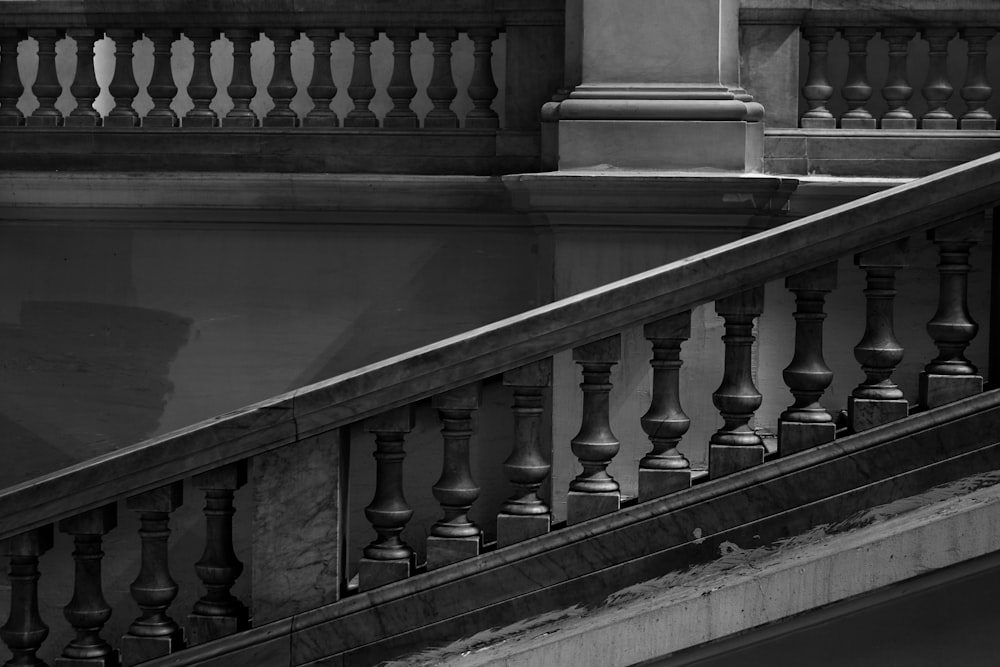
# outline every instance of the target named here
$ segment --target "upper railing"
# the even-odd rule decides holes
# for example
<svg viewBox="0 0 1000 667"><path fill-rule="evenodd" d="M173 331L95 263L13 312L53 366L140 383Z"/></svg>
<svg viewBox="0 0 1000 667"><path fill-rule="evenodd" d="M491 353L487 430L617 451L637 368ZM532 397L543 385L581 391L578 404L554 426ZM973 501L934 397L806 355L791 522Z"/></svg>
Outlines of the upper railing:
<svg viewBox="0 0 1000 667"><path fill-rule="evenodd" d="M0 168L62 168L451 173L501 173L539 169L539 110L562 80L563 9L561 1L483 0L440 2L276 2L247 7L170 1L147 6L129 2L6 0L0 22ZM61 130L49 140L22 132L33 128ZM269 128L299 129L270 139Z"/></svg>
<svg viewBox="0 0 1000 667"><path fill-rule="evenodd" d="M101 536L115 527L119 500L141 517L142 565L131 593L141 612L119 645L127 665L174 651L182 645L180 626L165 613L178 591L167 568L165 526L181 500L180 481L190 478L205 494L206 552L194 567L206 590L187 619L186 642L193 645L248 628L248 609L229 592L243 569L232 547L233 493L247 481L247 462L252 459L257 479L254 550L278 546L283 558L317 549L328 588L316 606L347 590L342 522L347 480L347 426L363 421L375 437L376 475L373 500L365 512L375 534L359 564L359 587L363 592L414 574L414 551L400 536L412 513L403 495L404 438L413 428L413 403L429 396L441 419L444 444L442 475L432 489L443 514L430 529L425 564L430 570L480 553L484 531L468 515L480 493L469 468L470 441L481 381L499 374L513 391L513 446L504 470L513 490L497 518L497 548L549 532L552 511L539 492L550 470L540 447L540 424L553 354L569 349L582 370L583 423L571 445L584 471L569 484L567 509L569 525L615 511L621 504L620 488L607 469L619 447L609 423L610 372L621 356L620 332L641 324L652 347L652 405L641 421L653 447L640 463L640 501L688 488L697 477L678 447L690 423L680 403L681 344L689 337L691 308L712 301L725 322L725 366L721 384L712 397L724 423L710 439L709 476L714 478L763 463L766 449L750 423L762 400L750 374L753 322L763 310L763 283L781 278L796 298L794 356L782 375L795 399L779 421L778 454L785 455L834 440L838 433L834 418L819 402L833 378L823 359L824 296L835 288L837 259L849 256L864 273L866 326L854 353L866 377L850 396L847 429L858 432L908 415L910 402L891 378L904 353L892 331L896 272L906 264L907 238L925 230L940 252L940 300L927 329L939 352L922 373L918 404L929 408L982 391L983 377L963 354L978 329L966 307L970 249L980 240L986 213L1000 200L1000 155L993 155L578 295L184 429L76 465L0 492L0 534L11 557L11 615L0 636L24 664L31 664L48 631L37 606L38 557L51 546L53 524L76 539L76 593L64 613L77 632L62 654L107 660L115 649L100 634L111 612L100 588ZM283 600L307 601L322 586L319 579L278 576L280 568L295 566L280 559L254 578L253 598L275 591ZM291 614L255 611L254 625Z"/></svg>

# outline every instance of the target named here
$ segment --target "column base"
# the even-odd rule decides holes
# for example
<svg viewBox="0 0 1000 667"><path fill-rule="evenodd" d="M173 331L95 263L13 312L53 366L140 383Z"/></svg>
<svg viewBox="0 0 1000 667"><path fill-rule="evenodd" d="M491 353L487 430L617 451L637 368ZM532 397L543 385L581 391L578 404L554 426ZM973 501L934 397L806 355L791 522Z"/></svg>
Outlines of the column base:
<svg viewBox="0 0 1000 667"><path fill-rule="evenodd" d="M602 167L645 169L712 169L728 171L760 171L762 167L763 123L735 120L707 121L693 120L560 120L558 128L560 170Z"/></svg>
<svg viewBox="0 0 1000 667"><path fill-rule="evenodd" d="M122 667L128 667L157 658L165 656L184 648L183 633L179 628L173 635L158 637L146 637L127 634L122 637L120 647Z"/></svg>
<svg viewBox="0 0 1000 667"><path fill-rule="evenodd" d="M711 480L752 467L760 465L764 462L766 451L763 445L740 446L711 444L709 456L709 473Z"/></svg>
<svg viewBox="0 0 1000 667"><path fill-rule="evenodd" d="M107 655L99 658L71 658L59 657L54 662L54 667L119 667L118 652L113 651Z"/></svg>
<svg viewBox="0 0 1000 667"><path fill-rule="evenodd" d="M426 549L427 558L426 562L428 570L432 570L479 555L481 547L481 536L457 538L441 537L432 535L427 538Z"/></svg>
<svg viewBox="0 0 1000 667"><path fill-rule="evenodd" d="M103 119L99 116L79 115L77 116L67 116L64 121L64 126L69 127L98 127L102 125Z"/></svg>
<svg viewBox="0 0 1000 667"><path fill-rule="evenodd" d="M286 127L290 128L299 127L300 122L298 117L295 115L291 115L287 116L284 115L280 116L265 116L261 122L263 127Z"/></svg>
<svg viewBox="0 0 1000 667"><path fill-rule="evenodd" d="M804 423L779 421L778 434L778 455L783 456L803 451L834 440L836 433L836 426L833 422L823 423Z"/></svg>
<svg viewBox="0 0 1000 667"><path fill-rule="evenodd" d="M920 122L921 129L934 130L957 130L958 124L956 119L925 119Z"/></svg>
<svg viewBox="0 0 1000 667"><path fill-rule="evenodd" d="M841 118L841 129L866 130L872 130L876 129L876 120L873 118L862 119L846 118Z"/></svg>
<svg viewBox="0 0 1000 667"><path fill-rule="evenodd" d="M620 492L589 493L576 491L569 491L567 501L567 525L571 525L614 512L620 509Z"/></svg>
<svg viewBox="0 0 1000 667"><path fill-rule="evenodd" d="M660 470L639 468L638 491L639 502L643 502L685 489L690 488L692 481L692 474L690 469L676 470Z"/></svg>
<svg viewBox="0 0 1000 667"><path fill-rule="evenodd" d="M154 127L169 128L178 127L180 123L179 119L169 116L153 116L147 115L142 120L142 127Z"/></svg>
<svg viewBox="0 0 1000 667"><path fill-rule="evenodd" d="M197 614L188 614L187 619L187 630L188 646L193 646L231 635L250 628L245 609L239 616L208 616Z"/></svg>
<svg viewBox="0 0 1000 667"><path fill-rule="evenodd" d="M905 399L889 400L859 399L850 396L848 403L848 421L850 429L854 432L860 432L877 426L904 418L908 416L908 404Z"/></svg>
<svg viewBox="0 0 1000 667"><path fill-rule="evenodd" d="M64 121L62 116L29 116L25 118L25 126L32 127L58 127L63 125Z"/></svg>
<svg viewBox="0 0 1000 667"><path fill-rule="evenodd" d="M979 119L962 119L960 122L960 129L967 130L997 130L997 120Z"/></svg>
<svg viewBox="0 0 1000 667"><path fill-rule="evenodd" d="M921 406L928 408L933 408L983 392L984 381L982 376L974 375L959 376L932 374L922 372L919 376L919 392Z"/></svg>
<svg viewBox="0 0 1000 667"><path fill-rule="evenodd" d="M258 122L256 118L250 117L226 117L221 120L222 127L227 128L235 127L246 128L253 128L258 126Z"/></svg>
<svg viewBox="0 0 1000 667"><path fill-rule="evenodd" d="M915 130L917 127L917 121L915 118L907 119L883 119L880 121L881 125L881 129L892 130Z"/></svg>
<svg viewBox="0 0 1000 667"><path fill-rule="evenodd" d="M188 116L183 119L182 127L189 128L211 128L219 126L219 119L214 117L200 116Z"/></svg>
<svg viewBox="0 0 1000 667"><path fill-rule="evenodd" d="M497 516L497 547L501 548L529 539L546 534L551 530L551 514L533 515L515 515L502 513Z"/></svg>
<svg viewBox="0 0 1000 667"><path fill-rule="evenodd" d="M412 555L410 558L390 561L378 560L363 557L359 563L359 590L366 591L407 578L413 573Z"/></svg>
<svg viewBox="0 0 1000 667"><path fill-rule="evenodd" d="M136 116L120 115L116 116L108 115L104 120L104 126L111 128L136 128L140 126L140 118Z"/></svg>

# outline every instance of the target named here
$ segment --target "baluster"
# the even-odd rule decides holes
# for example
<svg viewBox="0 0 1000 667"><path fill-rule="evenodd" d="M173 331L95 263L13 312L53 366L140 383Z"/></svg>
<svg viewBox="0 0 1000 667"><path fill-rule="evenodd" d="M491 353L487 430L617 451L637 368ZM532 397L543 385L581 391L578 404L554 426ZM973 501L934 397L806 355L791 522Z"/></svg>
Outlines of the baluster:
<svg viewBox="0 0 1000 667"><path fill-rule="evenodd" d="M231 81L227 88L227 93L233 101L233 107L226 115L222 122L223 126L230 127L256 127L260 123L256 113L249 107L258 90L253 82L251 67L251 46L258 34L248 29L227 29L225 35L233 44L233 69Z"/></svg>
<svg viewBox="0 0 1000 667"><path fill-rule="evenodd" d="M881 92L888 105L888 110L881 118L881 129L916 129L917 122L907 106L914 90L908 80L907 68L908 48L915 34L915 29L905 28L887 28L882 31L882 36L889 44L889 62L886 80Z"/></svg>
<svg viewBox="0 0 1000 667"><path fill-rule="evenodd" d="M688 459L677 450L679 442L690 426L690 420L680 405L679 374L682 364L680 356L682 343L690 338L690 310L679 314L647 324L644 328L645 337L651 343L653 354L650 364L653 368L652 391L650 407L641 419L642 428L652 442L652 450L639 461L639 501L644 502L691 486L691 471Z"/></svg>
<svg viewBox="0 0 1000 667"><path fill-rule="evenodd" d="M843 35L849 46L849 60L848 71L842 94L848 105L848 110L841 119L841 127L847 129L875 129L875 120L866 108L872 93L872 88L868 83L867 62L867 44L876 32L873 28L850 27L843 30Z"/></svg>
<svg viewBox="0 0 1000 667"><path fill-rule="evenodd" d="M410 107L411 102L416 93L416 87L412 78L411 63L411 44L417 35L416 31L411 29L395 28L386 31L386 35L393 43L393 69L387 92L393 103L393 108L387 112L383 122L383 127L404 128L419 128L419 119L415 113Z"/></svg>
<svg viewBox="0 0 1000 667"><path fill-rule="evenodd" d="M23 92L23 86L20 79L17 58L18 45L23 33L18 29L0 28L0 126L16 126L25 124L25 119L22 113L16 106Z"/></svg>
<svg viewBox="0 0 1000 667"><path fill-rule="evenodd" d="M108 90L117 103L109 113L104 125L111 127L137 127L140 123L139 114L132 108L132 103L139 90L133 71L133 45L138 36L136 31L129 29L109 29L106 34L115 42L115 71Z"/></svg>
<svg viewBox="0 0 1000 667"><path fill-rule="evenodd" d="M402 532L413 513L406 501L403 491L403 477L404 443L405 435L414 427L412 406L404 406L367 420L364 427L375 435L376 487L373 501L365 509L365 514L377 534L376 539L362 550L364 555L359 564L359 585L361 590L367 590L411 576L413 565L413 549L400 538Z"/></svg>
<svg viewBox="0 0 1000 667"><path fill-rule="evenodd" d="M309 112L304 120L304 125L315 126L335 127L339 125L339 119L330 106L337 93L337 88L334 82L331 67L331 43L337 40L339 35L338 31L334 29L309 29L306 34L312 40L314 47L314 64L312 78L307 90L314 103L314 107Z"/></svg>
<svg viewBox="0 0 1000 667"><path fill-rule="evenodd" d="M856 432L908 416L908 406L902 392L891 380L892 373L903 357L903 349L895 338L893 327L893 303L895 295L895 273L904 267L908 241L903 240L855 255L855 264L866 271L867 287L864 291L866 299L866 327L863 338L854 349L855 356L867 378L852 393L848 403L849 423L851 429Z"/></svg>
<svg viewBox="0 0 1000 667"><path fill-rule="evenodd" d="M724 318L725 334L722 338L725 346L724 359L724 375L721 385L713 394L713 403L723 417L724 425L710 437L710 453L709 472L712 479L763 463L765 454L763 442L749 424L762 401L762 397L753 383L752 372L753 320L761 315L763 308L764 292L761 286L716 301L715 307L718 315Z"/></svg>
<svg viewBox="0 0 1000 667"><path fill-rule="evenodd" d="M219 120L215 111L209 107L217 93L217 89L211 70L211 46L213 41L218 38L219 34L217 30L209 28L196 28L185 30L185 35L192 41L194 49L194 59L192 76L187 87L187 92L195 106L185 114L183 123L184 127L215 127L219 125Z"/></svg>
<svg viewBox="0 0 1000 667"><path fill-rule="evenodd" d="M77 101L77 106L64 121L66 126L85 126L93 127L102 125L102 118L99 112L93 107L93 103L100 94L100 88L97 82L94 67L94 45L98 35L94 29L80 28L67 30L67 34L76 41L77 63L75 76L70 91Z"/></svg>
<svg viewBox="0 0 1000 667"><path fill-rule="evenodd" d="M796 304L795 319L795 346L792 361L783 371L783 379L794 397L794 402L779 416L778 435L778 450L783 456L835 440L836 428L832 416L820 405L820 398L832 382L833 376L823 357L823 323L826 317L824 310L825 295L836 288L837 263L835 262L785 278L785 287L795 294Z"/></svg>
<svg viewBox="0 0 1000 667"><path fill-rule="evenodd" d="M803 31L803 37L809 41L809 65L806 83L802 90L803 95L808 103L809 109L800 120L800 126L804 128L836 128L836 119L826 107L833 93L833 88L828 79L828 48L830 40L834 37L836 29L829 27L808 26Z"/></svg>
<svg viewBox="0 0 1000 667"><path fill-rule="evenodd" d="M126 667L164 656L183 648L183 633L179 626L167 613L167 609L178 593L178 587L170 574L168 557L169 523L170 513L183 504L183 487L181 481L128 498L126 502L128 508L138 514L140 520L141 560L139 574L130 587L131 595L141 610L141 615L134 620L121 642L122 664Z"/></svg>
<svg viewBox="0 0 1000 667"><path fill-rule="evenodd" d="M464 125L468 128L485 128L490 129L499 127L499 118L496 112L491 109L492 102L498 93L498 89L495 83L492 68L492 43L497 37L497 30L490 28L469 29L468 34L474 43L474 67L468 91L469 96L473 103L473 107L466 116Z"/></svg>
<svg viewBox="0 0 1000 667"><path fill-rule="evenodd" d="M438 410L441 421L444 446L441 476L432 488L434 496L440 504L444 515L431 527L427 542L427 569L433 569L478 555L481 547L482 534L480 528L468 518L468 513L481 491L472 478L469 460L469 442L473 432L472 415L479 405L481 391L479 382L433 396L432 407Z"/></svg>
<svg viewBox="0 0 1000 667"><path fill-rule="evenodd" d="M503 465L505 473L515 491L502 506L497 522L497 547L503 547L547 533L551 527L551 514L548 506L539 496L539 490L552 468L542 451L542 420L545 388L551 385L552 371L552 358L547 358L503 374L503 385L513 387L514 439L511 453Z"/></svg>
<svg viewBox="0 0 1000 667"><path fill-rule="evenodd" d="M111 616L112 610L103 596L101 566L103 556L102 537L117 526L117 506L113 503L60 521L59 525L60 531L74 536L75 549L73 555L75 566L74 591L71 601L64 607L64 616L76 631L76 637L69 642L55 663L56 667L115 667L119 664L117 652L100 636L100 631Z"/></svg>
<svg viewBox="0 0 1000 667"><path fill-rule="evenodd" d="M300 124L296 112L289 107L298 90L292 75L291 66L291 43L299 36L297 31L290 29L270 29L265 34L274 42L274 67L271 80L267 87L267 91L274 102L274 106L265 116L262 122L263 126L284 127L296 127Z"/></svg>
<svg viewBox="0 0 1000 667"><path fill-rule="evenodd" d="M444 28L427 30L427 36L433 45L433 68L431 80L427 89L428 96L434 105L425 117L424 126L428 128L458 128L459 122L456 113L451 109L451 105L457 94L452 72L452 45L457 38L457 30Z"/></svg>
<svg viewBox="0 0 1000 667"><path fill-rule="evenodd" d="M947 65L947 53L948 43L956 33L956 29L945 27L927 28L923 30L923 37L929 44L929 64L925 83L922 90L928 109L919 122L922 129L956 129L957 122L946 106L953 92L953 88L948 78Z"/></svg>
<svg viewBox="0 0 1000 667"><path fill-rule="evenodd" d="M155 106L148 111L142 122L143 127L176 127L180 124L177 115L170 106L178 91L174 81L171 65L171 50L173 42L178 39L179 35L177 31L168 29L155 29L144 32L153 43L154 64L150 82L146 88Z"/></svg>
<svg viewBox="0 0 1000 667"><path fill-rule="evenodd" d="M971 248L982 240L985 217L980 214L972 218L951 223L928 232L928 238L938 246L940 258L939 271L939 300L936 313L927 325L927 330L938 350L938 356L926 366L919 379L920 403L923 407L931 408L983 392L983 379L977 369L965 356L964 352L979 330L968 309L968 276L970 271L969 254Z"/></svg>
<svg viewBox="0 0 1000 667"><path fill-rule="evenodd" d="M372 80L371 59L371 45L376 36L374 29L349 29L344 32L354 45L352 77L348 89L348 93L354 103L354 109L350 110L344 120L344 127L379 127L379 122L376 116L369 108L370 103L376 91Z"/></svg>
<svg viewBox="0 0 1000 667"><path fill-rule="evenodd" d="M46 666L36 655L49 632L39 613L38 596L38 582L40 575L38 568L38 559L53 546L53 532L50 524L7 539L0 546L0 551L9 555L10 611L7 621L0 629L0 637L14 656L4 666Z"/></svg>
<svg viewBox="0 0 1000 667"><path fill-rule="evenodd" d="M570 484L567 505L567 524L573 524L618 510L620 506L619 484L606 470L621 445L610 429L610 414L611 368L621 359L621 335L615 335L573 349L573 360L581 365L584 381L580 386L583 392L583 411L580 431L571 441L572 450L584 469Z"/></svg>
<svg viewBox="0 0 1000 667"><path fill-rule="evenodd" d="M229 592L243 570L243 563L237 558L233 547L232 518L235 511L233 504L234 492L247 482L246 461L241 461L194 476L193 481L195 487L205 492L206 503L204 509L206 521L205 548L201 558L195 565L195 569L206 590L205 594L197 601L188 617L189 645L198 645L248 628L248 609Z"/></svg>
<svg viewBox="0 0 1000 667"><path fill-rule="evenodd" d="M32 29L28 34L38 42L38 59L36 79L31 89L39 102L39 106L26 120L26 124L30 126L63 126L64 119L62 114L55 106L56 101L62 93L62 87L58 79L55 63L55 44L63 35L62 31L54 29Z"/></svg>
<svg viewBox="0 0 1000 667"><path fill-rule="evenodd" d="M987 51L989 42L997 32L992 28L966 28L961 31L961 37L968 43L968 60L965 83L960 92L967 106L967 112L961 117L960 129L996 130L996 120L985 107L992 93L987 74Z"/></svg>

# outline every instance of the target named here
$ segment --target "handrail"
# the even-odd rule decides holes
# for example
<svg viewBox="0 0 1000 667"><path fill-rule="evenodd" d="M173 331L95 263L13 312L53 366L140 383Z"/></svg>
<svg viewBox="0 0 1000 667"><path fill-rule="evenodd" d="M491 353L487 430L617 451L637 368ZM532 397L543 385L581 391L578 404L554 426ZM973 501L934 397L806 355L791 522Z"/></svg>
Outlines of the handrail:
<svg viewBox="0 0 1000 667"><path fill-rule="evenodd" d="M1000 8L990 0L968 0L943 2L939 0L913 0L907 3L905 10L892 0L844 0L834 3L816 3L799 0L740 0L740 23L791 24L837 22L849 18L850 25L920 25L925 22L942 23L952 23L965 26L996 25L1000 16Z"/></svg>
<svg viewBox="0 0 1000 667"><path fill-rule="evenodd" d="M518 367L637 324L658 319L768 281L816 267L834 258L884 244L1000 202L1000 157L998 153L618 281L418 349L64 469L0 491L0 540L72 515L286 445L303 438L340 427L435 394Z"/></svg>

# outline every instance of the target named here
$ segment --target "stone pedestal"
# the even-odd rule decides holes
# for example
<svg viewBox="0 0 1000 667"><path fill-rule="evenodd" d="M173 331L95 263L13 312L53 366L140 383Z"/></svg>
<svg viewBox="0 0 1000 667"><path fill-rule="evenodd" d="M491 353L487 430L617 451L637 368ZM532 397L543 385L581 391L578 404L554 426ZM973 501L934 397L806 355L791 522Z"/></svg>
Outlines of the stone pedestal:
<svg viewBox="0 0 1000 667"><path fill-rule="evenodd" d="M567 502L567 525L571 525L617 511L620 507L621 500L618 492L589 493L585 492L569 491Z"/></svg>
<svg viewBox="0 0 1000 667"><path fill-rule="evenodd" d="M210 616L192 613L187 616L187 636L189 646L194 646L225 637L250 628L247 618L246 610L239 616Z"/></svg>
<svg viewBox="0 0 1000 667"><path fill-rule="evenodd" d="M859 399L854 397L849 397L848 408L848 413L850 429L854 432L859 432L885 424L908 416L908 404L905 399L887 400Z"/></svg>
<svg viewBox="0 0 1000 667"><path fill-rule="evenodd" d="M836 426L833 422L825 423L801 423L780 421L778 431L778 451L781 456L797 453L834 440L836 433Z"/></svg>
<svg viewBox="0 0 1000 667"><path fill-rule="evenodd" d="M460 538L440 537L431 535L427 539L426 549L427 559L427 569L432 570L479 555L481 547L481 540L480 536Z"/></svg>
<svg viewBox="0 0 1000 667"><path fill-rule="evenodd" d="M359 587L361 591L367 591L409 577L413 570L412 558L396 560L379 560L363 557L359 563Z"/></svg>
<svg viewBox="0 0 1000 667"><path fill-rule="evenodd" d="M680 470L653 470L639 468L639 502L644 502L671 493L689 488L692 482L692 473L690 469Z"/></svg>
<svg viewBox="0 0 1000 667"><path fill-rule="evenodd" d="M605 0L582 0L581 82L565 99L546 106L546 118L558 120L559 169L620 168L673 170L710 169L730 171L759 171L762 166L763 138L763 109L739 85L739 0L631 0L627 3L610 3Z"/></svg>
<svg viewBox="0 0 1000 667"><path fill-rule="evenodd" d="M502 548L532 538L547 534L551 528L551 521L550 514L537 515L533 516L515 515L500 513L497 518L497 547Z"/></svg>
<svg viewBox="0 0 1000 667"><path fill-rule="evenodd" d="M178 634L162 637L141 637L127 634L122 636L120 646L123 667L128 667L157 658L166 656L183 648L184 644L182 636Z"/></svg>
<svg viewBox="0 0 1000 667"><path fill-rule="evenodd" d="M934 374L924 372L919 375L919 391L922 407L933 408L983 392L984 378L978 375L967 375L961 376Z"/></svg>
<svg viewBox="0 0 1000 667"><path fill-rule="evenodd" d="M767 450L762 445L744 446L736 446L711 444L709 458L709 466L710 476L714 479L762 464Z"/></svg>

